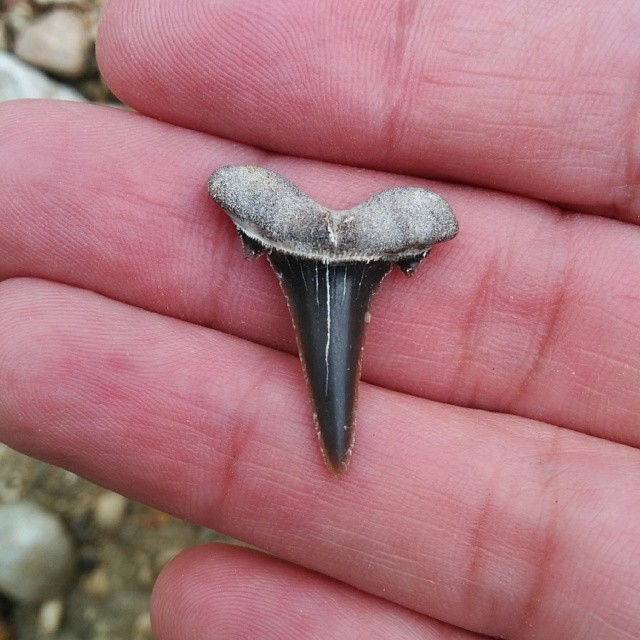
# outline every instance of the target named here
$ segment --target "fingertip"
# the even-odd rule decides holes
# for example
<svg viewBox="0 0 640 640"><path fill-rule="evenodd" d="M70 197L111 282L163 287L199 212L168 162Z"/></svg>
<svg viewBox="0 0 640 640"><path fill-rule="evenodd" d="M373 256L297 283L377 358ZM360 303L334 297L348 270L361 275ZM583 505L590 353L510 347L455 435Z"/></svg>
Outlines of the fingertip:
<svg viewBox="0 0 640 640"><path fill-rule="evenodd" d="M154 632L161 640L202 640L224 638L255 640L262 638L278 638L282 640L297 640L301 638L363 639L372 640L387 638L402 640L419 637L428 640L471 640L472 635L367 594L345 584L251 549L223 544L211 544L188 550L172 560L163 570L153 591L151 610Z"/></svg>
<svg viewBox="0 0 640 640"><path fill-rule="evenodd" d="M283 626L280 616L270 610L271 600L260 596L264 591L264 582L269 562L257 552L220 543L215 543L187 550L173 559L164 567L153 589L151 605L151 614L154 633L164 640L202 640L218 638L247 638L276 637L284 639L291 637ZM277 571L271 577L273 591L277 582ZM265 635L266 628L272 630Z"/></svg>

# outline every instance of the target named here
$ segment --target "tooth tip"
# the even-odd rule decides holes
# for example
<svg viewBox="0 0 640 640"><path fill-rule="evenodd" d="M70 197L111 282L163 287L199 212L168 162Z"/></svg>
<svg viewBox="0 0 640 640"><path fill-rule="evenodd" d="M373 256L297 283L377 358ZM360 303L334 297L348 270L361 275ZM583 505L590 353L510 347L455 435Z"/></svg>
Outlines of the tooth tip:
<svg viewBox="0 0 640 640"><path fill-rule="evenodd" d="M328 467L331 474L334 478L339 479L343 477L348 469L349 463L346 461L337 466L332 465L328 466Z"/></svg>
<svg viewBox="0 0 640 640"><path fill-rule="evenodd" d="M318 428L318 435L325 463L328 469L334 477L338 478L345 474L349 467L354 441L353 427L345 429L346 437L337 442L332 438L325 438L329 435L326 429ZM330 442L334 446L328 446ZM344 427L339 428L344 430Z"/></svg>
<svg viewBox="0 0 640 640"><path fill-rule="evenodd" d="M324 458L326 466L334 478L341 478L347 471L349 467L351 456L351 451L349 450L343 453L343 455L336 457L330 456L324 449Z"/></svg>

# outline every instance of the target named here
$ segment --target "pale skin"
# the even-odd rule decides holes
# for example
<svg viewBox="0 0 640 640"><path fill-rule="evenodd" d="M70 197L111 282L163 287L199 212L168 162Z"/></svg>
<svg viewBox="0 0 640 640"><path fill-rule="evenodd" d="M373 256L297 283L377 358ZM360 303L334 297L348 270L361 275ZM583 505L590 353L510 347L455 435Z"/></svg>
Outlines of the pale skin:
<svg viewBox="0 0 640 640"><path fill-rule="evenodd" d="M71 104L7 103L0 105L0 412L0 438L7 444L161 509L268 549L281 559L238 548L211 546L188 551L170 563L156 584L151 611L159 639L248 638L597 639L635 638L640 627L640 151L638 88L640 7L632 0L610 3L450 2L279 0L265 10L263 1L111 0L106 7L99 36L99 64L114 91L141 114ZM458 238L436 248L413 279L390 275L375 301L366 347L354 458L342 480L331 479L320 458L286 306L266 260L246 263L230 220L212 204L205 189L209 173L224 164L258 164L280 172L319 202L336 209L350 207L381 189L402 185L425 186L447 198L461 223Z"/></svg>

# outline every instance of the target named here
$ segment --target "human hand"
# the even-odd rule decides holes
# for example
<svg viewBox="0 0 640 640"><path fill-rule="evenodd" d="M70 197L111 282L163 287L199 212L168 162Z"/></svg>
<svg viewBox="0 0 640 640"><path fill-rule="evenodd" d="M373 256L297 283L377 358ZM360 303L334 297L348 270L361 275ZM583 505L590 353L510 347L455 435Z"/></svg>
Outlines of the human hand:
<svg viewBox="0 0 640 640"><path fill-rule="evenodd" d="M100 65L115 93L144 115L65 103L7 103L0 106L0 438L14 448L67 468L121 493L267 549L284 560L243 549L207 546L184 553L167 567L154 590L153 615L157 638L408 638L611 639L635 637L640 626L640 393L640 273L640 165L637 136L638 7L628 1L613 12L596 3L554 5L553 15L535 15L529 4L419 3L382 1L296 3L111 0L106 7L99 42ZM412 281L395 272L380 289L367 338L354 458L345 478L331 479L320 459L286 305L266 261L245 263L233 226L206 196L207 176L220 165L259 163L282 173L320 202L339 209L400 183L430 187L448 199L461 222L459 238L435 249Z"/></svg>

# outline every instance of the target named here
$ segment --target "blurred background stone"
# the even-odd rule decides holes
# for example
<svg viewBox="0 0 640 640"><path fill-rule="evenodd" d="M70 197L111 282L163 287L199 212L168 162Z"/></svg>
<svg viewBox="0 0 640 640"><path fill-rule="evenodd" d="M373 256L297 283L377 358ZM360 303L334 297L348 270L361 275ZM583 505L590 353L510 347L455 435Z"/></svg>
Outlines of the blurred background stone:
<svg viewBox="0 0 640 640"><path fill-rule="evenodd" d="M95 53L95 41L103 0L4 0L0 0L0 51L7 50L32 67L66 83L68 87L76 90L90 101L113 104L117 101L99 73Z"/></svg>
<svg viewBox="0 0 640 640"><path fill-rule="evenodd" d="M43 610L45 603L14 602L5 615L0 605L0 618L8 632L13 629L13 639L35 640L44 637L51 640L131 640L134 634L143 634L152 586L163 565L183 549L213 541L230 540L213 531L187 523L159 511L120 496L114 500L118 506L107 505L109 529L96 521L96 511L104 508L105 495L118 496L63 469L51 466L18 453L0 443L0 504L28 499L63 518L76 544L79 568L78 575L62 595L63 612L59 630L46 637L42 633L43 615L47 615L52 629L55 611ZM120 504L123 499L126 503L124 510Z"/></svg>
<svg viewBox="0 0 640 640"><path fill-rule="evenodd" d="M64 603L63 599L58 597L46 601L41 605L38 616L38 631L45 636L51 636L55 634L59 631L62 621L64 613Z"/></svg>
<svg viewBox="0 0 640 640"><path fill-rule="evenodd" d="M74 89L61 83L55 81L36 69L22 62L9 53L0 50L0 101L27 98L42 98L66 100L81 101L85 100L84 96Z"/></svg>
<svg viewBox="0 0 640 640"><path fill-rule="evenodd" d="M3 51L7 49L8 45L6 34L6 16L0 15L0 51Z"/></svg>
<svg viewBox="0 0 640 640"><path fill-rule="evenodd" d="M16 39L14 45L14 52L22 60L36 67L59 76L70 78L77 78L83 75L86 69L89 52L90 42L81 15L76 11L69 9L59 8L46 13L39 17L23 29Z"/></svg>
<svg viewBox="0 0 640 640"><path fill-rule="evenodd" d="M127 505L127 499L119 494L109 491L105 491L98 496L95 503L94 512L94 521L97 527L106 531L115 531L122 523Z"/></svg>
<svg viewBox="0 0 640 640"><path fill-rule="evenodd" d="M19 502L0 505L0 590L6 595L20 602L35 602L57 595L67 587L76 570L76 556L74 542L60 518L30 501Z"/></svg>

